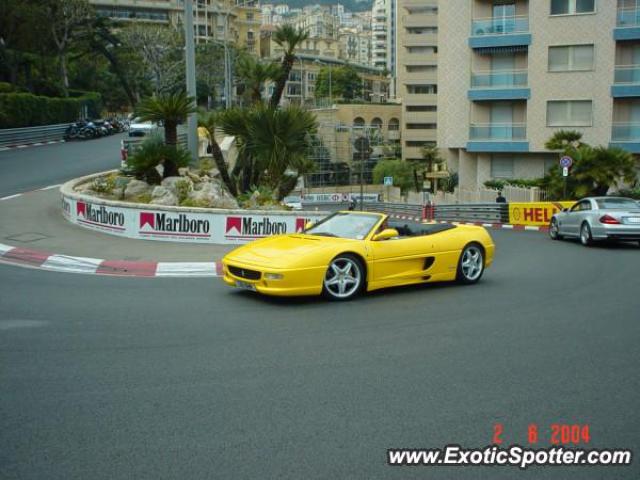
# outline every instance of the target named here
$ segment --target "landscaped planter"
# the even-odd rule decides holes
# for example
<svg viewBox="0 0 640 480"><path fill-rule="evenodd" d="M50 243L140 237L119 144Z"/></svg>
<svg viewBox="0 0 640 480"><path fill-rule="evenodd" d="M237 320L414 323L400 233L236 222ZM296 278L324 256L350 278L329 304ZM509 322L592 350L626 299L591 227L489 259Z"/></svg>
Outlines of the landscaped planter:
<svg viewBox="0 0 640 480"><path fill-rule="evenodd" d="M69 221L84 228L122 237L151 240L198 243L233 244L243 243L267 236L278 234L300 232L307 221L316 221L326 216L328 212L308 211L247 210L241 209L229 210L142 204L104 199L75 191L76 187L110 172L104 172L68 181L61 188L63 216Z"/></svg>

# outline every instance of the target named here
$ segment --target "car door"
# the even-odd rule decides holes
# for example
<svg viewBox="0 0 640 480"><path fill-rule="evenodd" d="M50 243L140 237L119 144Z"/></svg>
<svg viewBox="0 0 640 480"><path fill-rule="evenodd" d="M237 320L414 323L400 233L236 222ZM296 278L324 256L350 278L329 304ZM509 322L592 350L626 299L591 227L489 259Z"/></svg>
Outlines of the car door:
<svg viewBox="0 0 640 480"><path fill-rule="evenodd" d="M370 277L370 282L377 286L398 285L420 281L425 275L426 258L432 255L433 242L430 241L429 236L412 236L378 241L370 240L368 247L372 257Z"/></svg>
<svg viewBox="0 0 640 480"><path fill-rule="evenodd" d="M578 236L579 234L579 229L585 214L590 210L590 204L589 200L582 200L571 207L560 223L560 230L563 235Z"/></svg>

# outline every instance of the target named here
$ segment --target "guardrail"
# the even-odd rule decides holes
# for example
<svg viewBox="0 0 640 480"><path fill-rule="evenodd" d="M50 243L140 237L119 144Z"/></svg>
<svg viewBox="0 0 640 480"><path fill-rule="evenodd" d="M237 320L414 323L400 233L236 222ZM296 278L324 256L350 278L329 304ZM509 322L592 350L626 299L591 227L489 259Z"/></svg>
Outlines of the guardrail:
<svg viewBox="0 0 640 480"><path fill-rule="evenodd" d="M407 204L390 203L374 202L369 203L364 203L364 211L373 211L382 212L391 215L392 217L406 219L418 220L422 219L423 211L423 205Z"/></svg>
<svg viewBox="0 0 640 480"><path fill-rule="evenodd" d="M509 223L509 209L507 204L502 204L493 203L489 204L472 204L466 205L462 204L456 205L436 205L434 208L435 220L442 221L457 221L468 222L491 223Z"/></svg>
<svg viewBox="0 0 640 480"><path fill-rule="evenodd" d="M62 140L66 129L69 125L69 123L32 127L5 129L0 129L0 147L8 147L20 145Z"/></svg>

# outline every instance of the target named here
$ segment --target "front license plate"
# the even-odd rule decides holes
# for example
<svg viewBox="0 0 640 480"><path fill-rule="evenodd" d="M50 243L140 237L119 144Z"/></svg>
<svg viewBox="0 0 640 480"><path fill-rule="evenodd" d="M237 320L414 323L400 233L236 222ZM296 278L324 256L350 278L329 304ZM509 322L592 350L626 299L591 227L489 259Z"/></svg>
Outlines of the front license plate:
<svg viewBox="0 0 640 480"><path fill-rule="evenodd" d="M236 287L252 291L256 291L256 289L254 285L253 284L241 281L236 281Z"/></svg>
<svg viewBox="0 0 640 480"><path fill-rule="evenodd" d="M626 223L633 224L640 224L640 217L625 217Z"/></svg>

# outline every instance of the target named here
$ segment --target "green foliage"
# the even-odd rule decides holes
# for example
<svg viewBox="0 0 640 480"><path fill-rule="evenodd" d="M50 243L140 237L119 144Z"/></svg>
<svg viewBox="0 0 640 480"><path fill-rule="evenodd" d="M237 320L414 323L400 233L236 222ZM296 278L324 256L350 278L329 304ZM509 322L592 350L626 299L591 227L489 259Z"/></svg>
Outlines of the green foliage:
<svg viewBox="0 0 640 480"><path fill-rule="evenodd" d="M545 148L549 150L558 150L565 151L570 148L574 148L580 146L581 144L582 133L578 131L560 130L555 132L553 136L545 143Z"/></svg>
<svg viewBox="0 0 640 480"><path fill-rule="evenodd" d="M489 180L484 182L484 186L490 189L501 190L507 185L524 188L540 187L542 183L543 179L539 178L537 179L497 179Z"/></svg>
<svg viewBox="0 0 640 480"><path fill-rule="evenodd" d="M13 92L15 87L14 86L13 84L6 82L0 82L0 93L9 93Z"/></svg>
<svg viewBox="0 0 640 480"><path fill-rule="evenodd" d="M242 55L238 60L237 72L245 87L248 98L250 104L255 104L262 101L262 93L265 82L272 80L277 81L281 74L281 66L273 62L264 63L249 55Z"/></svg>
<svg viewBox="0 0 640 480"><path fill-rule="evenodd" d="M116 175L109 175L102 177L97 177L92 181L91 190L97 193L108 194L112 193L116 186Z"/></svg>
<svg viewBox="0 0 640 480"><path fill-rule="evenodd" d="M102 108L101 99L99 94L91 92L75 98L54 98L34 95L29 93L10 93L0 94L0 112L4 112L0 117L0 128L15 128L72 122L78 119L82 107L86 105L91 116L97 117Z"/></svg>
<svg viewBox="0 0 640 480"><path fill-rule="evenodd" d="M262 184L262 186L254 186L248 191L238 196L238 203L244 208L250 208L258 206L277 205L277 193L271 188Z"/></svg>
<svg viewBox="0 0 640 480"><path fill-rule="evenodd" d="M488 189L501 190L508 184L505 180L488 180L484 182L484 186L488 188Z"/></svg>
<svg viewBox="0 0 640 480"><path fill-rule="evenodd" d="M288 169L300 173L309 168L309 163L306 158L309 144L309 134L314 133L317 127L315 115L307 110L292 106L280 109L275 109L261 105L248 109L228 109L219 115L219 125L226 134L235 136L239 149L239 157L233 173L240 182L240 193L249 191L252 185L265 186L277 191L282 183L287 181L285 173Z"/></svg>
<svg viewBox="0 0 640 480"><path fill-rule="evenodd" d="M198 172L199 176L210 175L210 172L214 167L215 166L212 160L206 157L202 157L204 158L200 158L198 166Z"/></svg>
<svg viewBox="0 0 640 480"><path fill-rule="evenodd" d="M629 189L622 189L617 192L617 196L618 195L631 198L638 200L640 200L640 186L637 186L637 187Z"/></svg>
<svg viewBox="0 0 640 480"><path fill-rule="evenodd" d="M179 205L182 206L186 207L207 208L211 207L211 205L207 200L203 199L199 199L185 198L184 200L180 201Z"/></svg>
<svg viewBox="0 0 640 480"><path fill-rule="evenodd" d="M155 167L161 164L165 165L170 162L178 167L183 167L188 165L190 160L190 153L186 150L180 147L175 148L164 144L161 138L157 136L152 136L142 142L142 143L127 160L127 164L128 168L135 177L152 185L160 184L161 179Z"/></svg>
<svg viewBox="0 0 640 480"><path fill-rule="evenodd" d="M168 145L177 145L177 125L185 120L190 113L196 113L195 98L187 96L185 92L178 92L176 93L160 94L156 96L144 98L138 105L135 110L136 114L142 121L163 122L165 133L165 143Z"/></svg>
<svg viewBox="0 0 640 480"><path fill-rule="evenodd" d="M438 184L440 190L447 193L454 193L455 189L459 183L459 176L457 172L453 172L447 177L439 181Z"/></svg>
<svg viewBox="0 0 640 480"><path fill-rule="evenodd" d="M341 98L349 101L355 98L362 98L363 93L362 88L362 80L356 70L350 65L336 67L325 67L321 68L317 76L315 93L316 97L331 97L336 99ZM328 94L331 86L331 95Z"/></svg>
<svg viewBox="0 0 640 480"><path fill-rule="evenodd" d="M592 195L606 195L610 187L617 187L621 181L631 183L636 180L637 169L635 160L632 154L620 148L600 146L594 147L580 142L581 135L577 132L557 131L545 146L564 146L563 153L572 157L573 161L569 176L565 180L558 165L554 165L540 182L540 186L547 191L551 200L563 199L566 180L566 198L579 198Z"/></svg>
<svg viewBox="0 0 640 480"><path fill-rule="evenodd" d="M142 193L144 194L137 195L132 198L131 201L135 203L149 204L150 203L152 199L152 195L149 193Z"/></svg>
<svg viewBox="0 0 640 480"><path fill-rule="evenodd" d="M274 42L284 49L284 53L281 64L280 75L276 80L274 89L269 104L271 108L277 108L279 104L287 81L294 62L296 57L294 53L297 47L304 41L309 38L309 33L305 30L301 28L295 28L291 25L285 24L278 27L273 34L272 38Z"/></svg>
<svg viewBox="0 0 640 480"><path fill-rule="evenodd" d="M389 176L393 177L393 185L399 187L403 193L409 190L414 185L413 168L410 163L400 160L394 159L396 160L383 160L377 163L373 171L373 180L374 184L382 184L385 177Z"/></svg>
<svg viewBox="0 0 640 480"><path fill-rule="evenodd" d="M187 199L189 193L192 189L192 183L185 179L175 181L175 189L178 200L180 203Z"/></svg>

